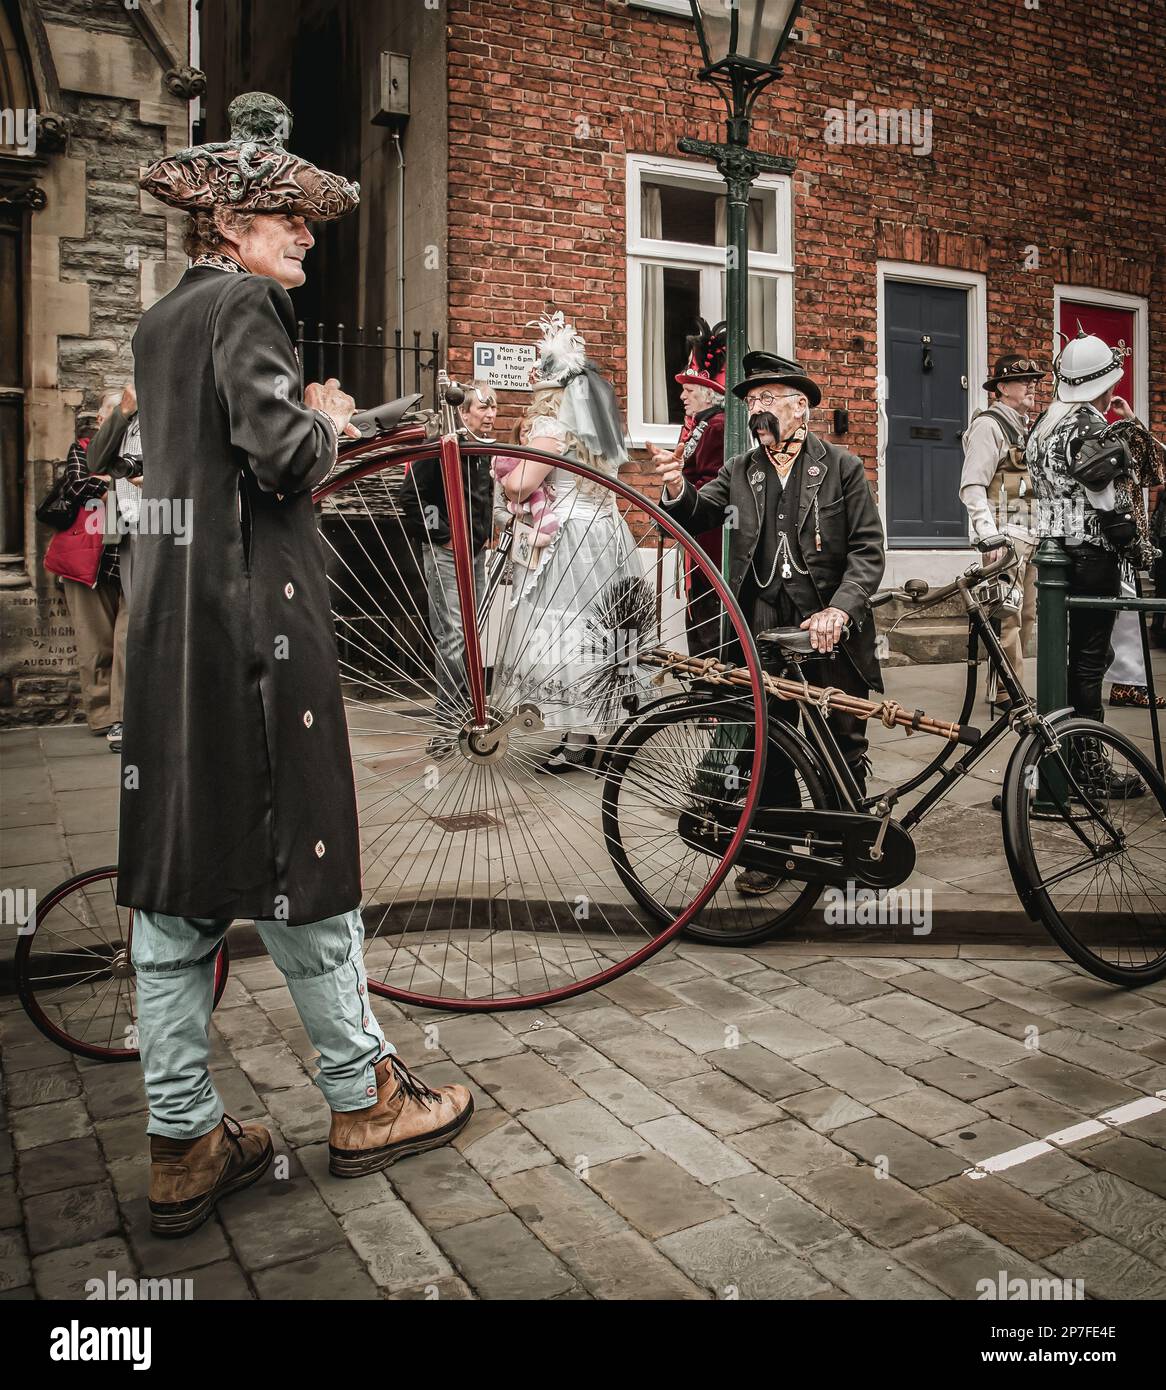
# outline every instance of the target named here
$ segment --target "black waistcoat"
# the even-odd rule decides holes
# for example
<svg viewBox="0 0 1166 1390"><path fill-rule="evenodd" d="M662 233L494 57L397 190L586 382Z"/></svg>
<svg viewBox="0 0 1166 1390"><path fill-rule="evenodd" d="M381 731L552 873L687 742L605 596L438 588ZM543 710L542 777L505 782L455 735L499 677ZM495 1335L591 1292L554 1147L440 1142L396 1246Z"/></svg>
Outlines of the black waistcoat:
<svg viewBox="0 0 1166 1390"><path fill-rule="evenodd" d="M798 536L798 517L805 453L803 446L783 488L772 464L766 461L766 472L760 500L762 512L761 532L753 559L752 589L769 604L776 604L782 592L804 618L817 610L819 605L814 587L808 575L799 573L798 566L806 568ZM792 559L789 577L783 577L781 561L774 563L783 533L787 538ZM772 569L772 581L766 583Z"/></svg>

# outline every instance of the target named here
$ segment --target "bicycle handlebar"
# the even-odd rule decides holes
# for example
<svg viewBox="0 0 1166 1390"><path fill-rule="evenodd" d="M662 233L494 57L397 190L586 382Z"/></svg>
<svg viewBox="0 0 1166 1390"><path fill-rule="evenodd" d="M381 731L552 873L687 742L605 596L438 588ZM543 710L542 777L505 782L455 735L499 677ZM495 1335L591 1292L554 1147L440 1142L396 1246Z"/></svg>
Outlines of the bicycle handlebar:
<svg viewBox="0 0 1166 1390"><path fill-rule="evenodd" d="M937 605L961 590L994 578L1015 563L1017 557L1014 545L1007 537L994 537L976 545L981 550L1002 549L1005 554L985 567L975 563L955 580L939 589L924 588L920 591L912 592L905 588L893 588L876 593L867 601L872 609L895 599L909 603L918 611ZM908 584L916 584L922 581L907 581Z"/></svg>

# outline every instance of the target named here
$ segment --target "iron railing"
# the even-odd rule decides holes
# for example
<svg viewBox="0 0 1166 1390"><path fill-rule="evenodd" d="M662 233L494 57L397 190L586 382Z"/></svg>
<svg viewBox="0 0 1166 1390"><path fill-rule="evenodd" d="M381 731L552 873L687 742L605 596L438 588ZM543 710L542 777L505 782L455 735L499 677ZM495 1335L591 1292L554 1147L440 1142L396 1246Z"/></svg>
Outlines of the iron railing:
<svg viewBox="0 0 1166 1390"><path fill-rule="evenodd" d="M314 325L315 335L308 334L313 325L298 320L297 345L306 378L322 381L335 376L361 408L370 408L388 399L415 392L428 396L433 410L439 409L438 370L440 362L440 334L434 330L428 343L423 345L421 331L414 330L412 344L403 343L401 330L394 330L391 341L386 341L383 327L379 324L367 331L363 325L358 325L353 335L342 322L331 326L321 322Z"/></svg>

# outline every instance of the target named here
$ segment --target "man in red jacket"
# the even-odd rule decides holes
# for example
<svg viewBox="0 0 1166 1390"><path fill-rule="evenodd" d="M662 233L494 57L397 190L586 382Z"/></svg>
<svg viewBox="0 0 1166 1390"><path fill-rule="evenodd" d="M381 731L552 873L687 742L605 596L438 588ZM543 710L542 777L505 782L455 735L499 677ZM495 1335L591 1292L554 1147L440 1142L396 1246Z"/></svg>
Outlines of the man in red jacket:
<svg viewBox="0 0 1166 1390"><path fill-rule="evenodd" d="M698 320L698 331L686 340L690 358L684 370L676 375L685 411L685 424L672 457L682 464L683 477L697 490L717 475L724 462L726 325L723 321L711 328L702 318ZM707 656L719 654L720 604L708 578L689 563L686 570L686 627L690 655ZM701 533L696 540L719 568L722 556L722 527ZM670 455L655 450L653 460L658 463Z"/></svg>

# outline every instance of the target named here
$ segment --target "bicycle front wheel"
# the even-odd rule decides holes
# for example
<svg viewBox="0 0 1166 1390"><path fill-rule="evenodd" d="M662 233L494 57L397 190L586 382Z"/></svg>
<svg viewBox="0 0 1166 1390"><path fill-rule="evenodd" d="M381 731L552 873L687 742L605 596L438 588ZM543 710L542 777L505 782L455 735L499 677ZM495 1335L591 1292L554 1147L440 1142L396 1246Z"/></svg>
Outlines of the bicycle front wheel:
<svg viewBox="0 0 1166 1390"><path fill-rule="evenodd" d="M1166 784L1137 744L1116 730L1088 719L1067 719L1055 726L1056 741L1049 745L1039 732L1031 735L1014 760L1003 800L1003 828L1022 898L1072 960L1102 980L1129 988L1151 983L1166 976Z"/></svg>
<svg viewBox="0 0 1166 1390"><path fill-rule="evenodd" d="M110 866L84 871L59 884L38 904L32 932L19 938L13 963L18 994L29 1018L46 1037L70 1053L95 1061L122 1062L138 1059L136 980L131 957L134 910L117 904L117 867ZM212 1009L219 1002L228 980L229 954L225 937L217 954Z"/></svg>
<svg viewBox="0 0 1166 1390"><path fill-rule="evenodd" d="M444 527L432 532L418 522L430 508L436 444L358 465L328 480L318 491L356 783L362 854L367 971L372 992L409 1004L467 1011L512 1009L554 1002L612 980L660 948L699 911L728 871L729 863L707 858L663 915L645 910L614 867L602 817L604 754L628 707L685 692L690 681L674 663L689 650L683 586L687 569L701 572L727 611L725 631L702 634L744 673L739 699L749 756L763 746L765 714L760 663L739 609L715 565L666 513L622 483L571 461L516 447L476 444L460 468L489 467L492 455L509 454L547 465L555 530L541 551L501 513L471 575L467 548L451 553ZM730 842L741 843L756 796L752 788L733 806ZM477 652L470 643L460 595L474 592Z"/></svg>

